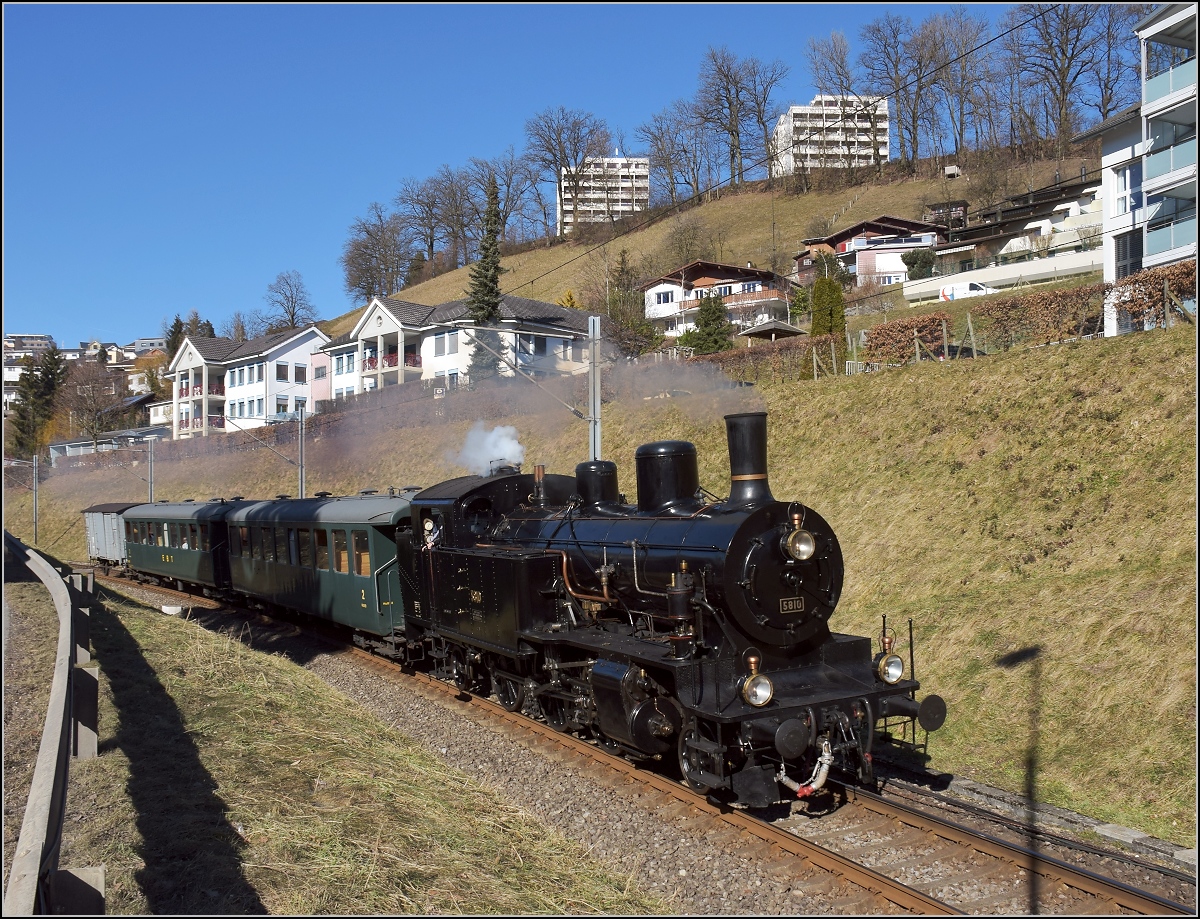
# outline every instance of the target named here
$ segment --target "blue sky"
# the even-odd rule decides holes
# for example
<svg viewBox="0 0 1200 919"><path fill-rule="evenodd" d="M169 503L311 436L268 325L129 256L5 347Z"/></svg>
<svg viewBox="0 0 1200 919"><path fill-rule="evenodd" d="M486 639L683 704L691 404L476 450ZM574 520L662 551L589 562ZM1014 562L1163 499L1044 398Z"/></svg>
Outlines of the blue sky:
<svg viewBox="0 0 1200 919"><path fill-rule="evenodd" d="M809 36L826 37L838 29L856 46L858 27L895 6L870 4L312 5L33 5L4 5L3 322L5 333L50 333L62 347L93 338L120 343L158 334L164 319L196 309L218 327L234 312L260 309L267 286L283 271L299 270L322 318L332 318L358 305L345 293L338 259L350 225L374 200L390 206L403 177L428 178L444 163L456 168L524 145L524 121L553 105L589 111L633 141L635 128L672 102L695 93L701 57L710 45L724 45L737 55L782 60L792 68L778 100L806 104L814 94L802 53ZM946 7L913 3L900 10L917 22Z"/></svg>

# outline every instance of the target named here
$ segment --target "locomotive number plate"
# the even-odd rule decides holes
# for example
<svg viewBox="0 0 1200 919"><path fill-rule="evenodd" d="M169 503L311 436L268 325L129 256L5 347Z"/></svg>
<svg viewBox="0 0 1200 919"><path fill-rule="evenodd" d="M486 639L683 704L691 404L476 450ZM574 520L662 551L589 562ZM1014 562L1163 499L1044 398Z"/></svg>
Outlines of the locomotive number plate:
<svg viewBox="0 0 1200 919"><path fill-rule="evenodd" d="M803 597L789 597L780 599L780 614L795 614L804 612L804 601Z"/></svg>
<svg viewBox="0 0 1200 919"><path fill-rule="evenodd" d="M472 603L481 605L483 601L482 592L477 590L470 590L470 599Z"/></svg>

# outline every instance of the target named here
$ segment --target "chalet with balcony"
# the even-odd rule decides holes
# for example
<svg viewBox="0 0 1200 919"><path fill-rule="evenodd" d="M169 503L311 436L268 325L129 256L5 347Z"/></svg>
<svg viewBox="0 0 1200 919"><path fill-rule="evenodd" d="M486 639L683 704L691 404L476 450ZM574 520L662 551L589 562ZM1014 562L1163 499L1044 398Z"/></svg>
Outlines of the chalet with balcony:
<svg viewBox="0 0 1200 919"><path fill-rule="evenodd" d="M822 252L834 255L850 274L856 287L871 283L884 285L900 283L908 279L908 270L902 259L904 254L915 249L931 247L946 240L946 227L933 223L886 215L862 221L827 236L803 240L804 248L794 258L796 266L795 281L807 287L815 281L818 269L816 255Z"/></svg>
<svg viewBox="0 0 1200 919"><path fill-rule="evenodd" d="M241 342L226 338L185 338L168 368L168 376L174 383L171 415L173 439L208 435L211 431L237 430L256 427L310 410L309 365L312 352L330 339L314 325L305 329L284 331Z"/></svg>
<svg viewBox="0 0 1200 919"><path fill-rule="evenodd" d="M698 260L678 268L669 274L643 284L639 289L643 292L646 317L662 335L673 338L694 327L701 300L707 296L720 296L724 302L729 320L740 329L748 329L773 321L787 322L793 283L769 270L754 268L749 262L745 267Z"/></svg>

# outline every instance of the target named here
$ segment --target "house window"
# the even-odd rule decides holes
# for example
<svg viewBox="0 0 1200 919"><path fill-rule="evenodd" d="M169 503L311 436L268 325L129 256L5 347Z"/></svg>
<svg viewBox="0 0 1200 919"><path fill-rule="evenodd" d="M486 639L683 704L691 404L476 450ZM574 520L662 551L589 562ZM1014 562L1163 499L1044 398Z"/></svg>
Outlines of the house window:
<svg viewBox="0 0 1200 919"><path fill-rule="evenodd" d="M287 362L277 362L276 380L280 382L288 382L289 378Z"/></svg>
<svg viewBox="0 0 1200 919"><path fill-rule="evenodd" d="M669 290L667 291L663 291L656 293L656 304L660 305L674 303L674 291Z"/></svg>
<svg viewBox="0 0 1200 919"><path fill-rule="evenodd" d="M344 373L344 356L338 356L335 360L334 375L340 375Z"/></svg>
<svg viewBox="0 0 1200 919"><path fill-rule="evenodd" d="M346 372L350 373L354 372L355 366L355 353L350 353L346 355Z"/></svg>
<svg viewBox="0 0 1200 919"><path fill-rule="evenodd" d="M434 357L445 356L445 345L446 345L444 333L434 335Z"/></svg>
<svg viewBox="0 0 1200 919"><path fill-rule="evenodd" d="M298 384L307 384L307 366L298 364L295 368L294 382Z"/></svg>
<svg viewBox="0 0 1200 919"><path fill-rule="evenodd" d="M228 386L232 387L236 385L236 371L232 368L228 373Z"/></svg>
<svg viewBox="0 0 1200 919"><path fill-rule="evenodd" d="M458 354L458 331L447 332L447 354Z"/></svg>
<svg viewBox="0 0 1200 919"><path fill-rule="evenodd" d="M1138 162L1117 170L1116 175L1116 192L1114 198L1114 216L1130 213L1138 208L1142 181L1142 164Z"/></svg>
<svg viewBox="0 0 1200 919"><path fill-rule="evenodd" d="M297 397L294 399L295 411L299 413L305 411L307 399L302 397Z"/></svg>
<svg viewBox="0 0 1200 919"><path fill-rule="evenodd" d="M276 404L276 414L282 414L288 412L288 401L287 397L277 397Z"/></svg>
<svg viewBox="0 0 1200 919"><path fill-rule="evenodd" d="M760 281L752 281L742 283L742 293L748 293L757 292L761 291L762 286Z"/></svg>
<svg viewBox="0 0 1200 919"><path fill-rule="evenodd" d="M237 385L243 385L245 382L245 368L238 368L238 381Z"/></svg>
<svg viewBox="0 0 1200 919"><path fill-rule="evenodd" d="M240 401L238 404L238 417L245 417L245 409L246 405L244 401Z"/></svg>
<svg viewBox="0 0 1200 919"><path fill-rule="evenodd" d="M263 382L265 378L265 363L261 363L257 365L258 367L257 382Z"/></svg>
<svg viewBox="0 0 1200 919"><path fill-rule="evenodd" d="M323 366L314 367L314 380L318 380L325 379L327 375L327 368Z"/></svg>
<svg viewBox="0 0 1200 919"><path fill-rule="evenodd" d="M257 399L257 410L255 414L260 417L263 415L263 399Z"/></svg>
<svg viewBox="0 0 1200 919"><path fill-rule="evenodd" d="M730 296L732 293L732 285L724 285L713 288L711 292L714 295L722 297Z"/></svg>

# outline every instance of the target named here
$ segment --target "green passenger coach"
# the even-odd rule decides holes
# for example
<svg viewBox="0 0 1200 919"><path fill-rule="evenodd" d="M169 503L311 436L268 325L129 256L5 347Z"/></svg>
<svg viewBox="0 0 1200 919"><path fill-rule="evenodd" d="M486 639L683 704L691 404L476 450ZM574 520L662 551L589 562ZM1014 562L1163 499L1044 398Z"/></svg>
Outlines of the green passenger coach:
<svg viewBox="0 0 1200 919"><path fill-rule="evenodd" d="M228 514L230 574L233 589L269 603L298 611L374 635L391 636L395 630L404 631L405 612L416 592L405 588L397 565L396 536L409 537L411 524L409 499L403 495L369 493L351 497L299 499L284 498L247 504Z"/></svg>
<svg viewBox="0 0 1200 919"><path fill-rule="evenodd" d="M122 514L129 566L133 569L182 589L184 584L197 584L220 591L230 586L225 516L240 503L217 498L203 503L190 501L133 505Z"/></svg>

